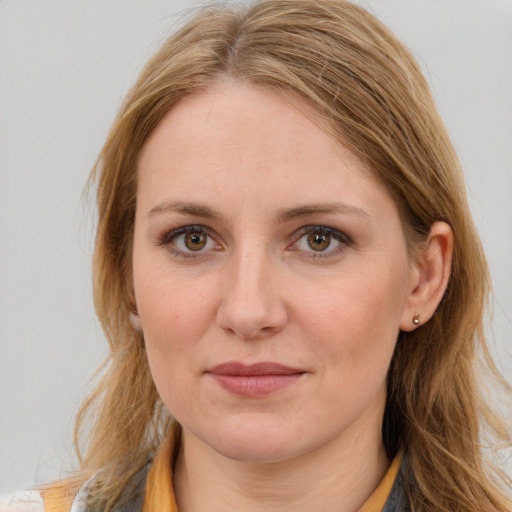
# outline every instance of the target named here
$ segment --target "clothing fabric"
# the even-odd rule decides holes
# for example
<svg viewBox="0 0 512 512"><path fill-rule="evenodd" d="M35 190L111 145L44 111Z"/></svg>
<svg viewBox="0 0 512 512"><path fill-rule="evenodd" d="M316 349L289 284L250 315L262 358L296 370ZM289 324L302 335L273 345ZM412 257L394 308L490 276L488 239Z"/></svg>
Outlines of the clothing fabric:
<svg viewBox="0 0 512 512"><path fill-rule="evenodd" d="M160 447L153 461L137 474L133 483L138 492L137 497L117 508L115 512L179 512L172 484L173 479L172 472L173 464L177 451L177 444L176 433L166 438ZM86 506L85 500L87 493L88 482L83 486L76 496L69 496L65 481L58 482L46 489L39 491L27 491L6 496L0 498L0 512L91 512ZM407 458L400 455L394 459L379 485L358 512L409 512L408 498L405 490L404 483L407 470Z"/></svg>
<svg viewBox="0 0 512 512"><path fill-rule="evenodd" d="M153 463L147 479L145 500L142 512L151 512L163 510L171 512L179 512L172 486L172 458L175 451L175 440L170 436L163 443ZM378 486L358 512L405 512L409 510L407 496L404 489L403 481L406 464L405 458L399 454L392 462L388 470ZM118 512L129 512L123 509Z"/></svg>

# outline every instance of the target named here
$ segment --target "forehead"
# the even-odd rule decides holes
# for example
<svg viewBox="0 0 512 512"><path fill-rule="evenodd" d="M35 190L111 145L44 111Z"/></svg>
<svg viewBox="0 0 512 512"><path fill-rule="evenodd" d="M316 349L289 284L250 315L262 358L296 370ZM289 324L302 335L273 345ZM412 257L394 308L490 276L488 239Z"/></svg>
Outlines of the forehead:
<svg viewBox="0 0 512 512"><path fill-rule="evenodd" d="M179 141L183 150L198 152L207 144L216 146L225 144L227 135L233 147L249 132L255 141L246 151L258 144L265 143L270 149L280 146L285 150L288 142L301 140L306 143L304 151L320 142L329 144L333 148L341 146L340 142L328 137L330 125L306 102L294 95L232 80L224 80L208 89L195 93L182 100L169 111L148 138L141 152L140 160L144 160L149 147L154 147L165 139ZM233 137L232 126L237 126L239 137Z"/></svg>
<svg viewBox="0 0 512 512"><path fill-rule="evenodd" d="M148 139L139 156L139 171L138 202L175 199L185 195L199 201L230 201L225 206L234 205L257 197L280 206L293 207L293 201L310 202L344 200L372 203L375 195L387 195L385 189L374 177L371 171L350 151L326 131L326 122L303 101L258 87L236 83L226 83L186 98L165 116Z"/></svg>

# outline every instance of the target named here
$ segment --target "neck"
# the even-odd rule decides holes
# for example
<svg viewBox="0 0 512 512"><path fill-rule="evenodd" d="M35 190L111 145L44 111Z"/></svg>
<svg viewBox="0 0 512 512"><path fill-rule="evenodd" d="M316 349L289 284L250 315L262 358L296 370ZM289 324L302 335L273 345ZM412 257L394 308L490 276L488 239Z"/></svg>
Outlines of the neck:
<svg viewBox="0 0 512 512"><path fill-rule="evenodd" d="M243 510L248 512L293 510L297 512L335 510L341 512L357 512L379 483L390 465L379 433L355 430L312 451L289 460L262 464L237 461L224 457L188 432L184 431L179 455L175 465L174 484L179 512L219 511L226 512Z"/></svg>

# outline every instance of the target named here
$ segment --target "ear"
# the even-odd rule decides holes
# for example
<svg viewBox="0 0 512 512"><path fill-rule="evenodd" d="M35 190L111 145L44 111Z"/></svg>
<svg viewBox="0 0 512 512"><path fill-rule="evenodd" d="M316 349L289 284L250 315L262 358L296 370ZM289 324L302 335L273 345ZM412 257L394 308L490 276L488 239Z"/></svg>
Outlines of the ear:
<svg viewBox="0 0 512 512"><path fill-rule="evenodd" d="M141 323L136 304L135 297L135 293L133 279L133 273L130 271L126 277L127 285L127 293L129 301L129 320L132 327L136 332L142 332L142 328Z"/></svg>
<svg viewBox="0 0 512 512"><path fill-rule="evenodd" d="M137 312L131 311L130 310L129 317L130 323L135 331L137 332L141 332L142 330L141 321L140 323L140 318Z"/></svg>
<svg viewBox="0 0 512 512"><path fill-rule="evenodd" d="M420 325L425 323L431 318L442 299L448 284L451 271L453 244L453 233L451 227L446 222L435 222L431 227L427 240L421 248L411 271L412 278L410 291L401 318L400 327L402 331L410 332Z"/></svg>

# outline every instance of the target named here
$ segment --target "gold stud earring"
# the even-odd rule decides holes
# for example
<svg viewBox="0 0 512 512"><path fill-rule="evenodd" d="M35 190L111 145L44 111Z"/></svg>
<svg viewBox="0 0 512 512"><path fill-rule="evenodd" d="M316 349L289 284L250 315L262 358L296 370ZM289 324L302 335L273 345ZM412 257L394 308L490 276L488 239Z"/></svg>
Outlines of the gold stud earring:
<svg viewBox="0 0 512 512"><path fill-rule="evenodd" d="M417 312L413 315L412 322L415 325L419 325L420 323L420 314Z"/></svg>

